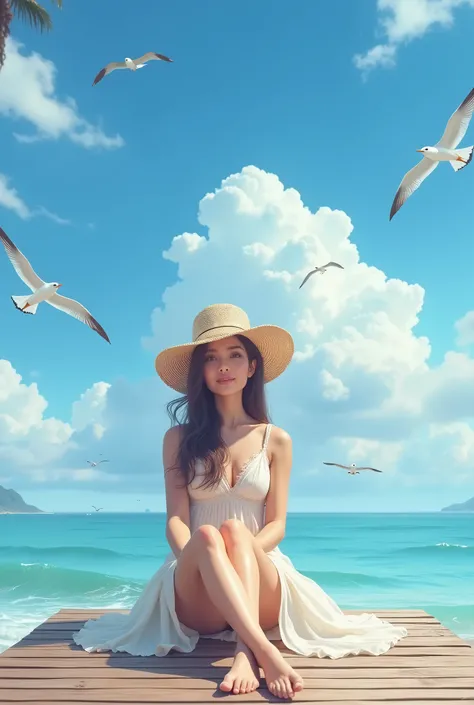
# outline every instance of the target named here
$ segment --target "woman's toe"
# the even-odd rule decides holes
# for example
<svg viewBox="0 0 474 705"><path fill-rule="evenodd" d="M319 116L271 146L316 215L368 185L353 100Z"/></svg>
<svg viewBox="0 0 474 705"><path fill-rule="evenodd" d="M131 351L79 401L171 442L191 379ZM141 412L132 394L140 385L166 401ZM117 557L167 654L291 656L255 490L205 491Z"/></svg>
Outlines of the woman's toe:
<svg viewBox="0 0 474 705"><path fill-rule="evenodd" d="M297 674L293 681L292 687L295 692L298 692L304 689L304 681L302 677L298 674Z"/></svg>
<svg viewBox="0 0 474 705"><path fill-rule="evenodd" d="M226 692L230 692L232 690L233 686L233 678L229 675L231 674L227 674L224 678L219 687L222 691Z"/></svg>

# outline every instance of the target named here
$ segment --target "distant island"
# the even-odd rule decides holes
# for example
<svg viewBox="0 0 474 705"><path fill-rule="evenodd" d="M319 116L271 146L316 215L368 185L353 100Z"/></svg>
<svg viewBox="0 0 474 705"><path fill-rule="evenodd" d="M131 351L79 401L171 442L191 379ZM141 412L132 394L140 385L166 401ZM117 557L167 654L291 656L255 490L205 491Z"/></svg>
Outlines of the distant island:
<svg viewBox="0 0 474 705"><path fill-rule="evenodd" d="M455 504L449 506L441 509L442 512L474 512L474 496L472 498L463 503Z"/></svg>
<svg viewBox="0 0 474 705"><path fill-rule="evenodd" d="M11 513L44 513L35 506L26 504L20 495L12 489L7 489L0 485L0 514Z"/></svg>

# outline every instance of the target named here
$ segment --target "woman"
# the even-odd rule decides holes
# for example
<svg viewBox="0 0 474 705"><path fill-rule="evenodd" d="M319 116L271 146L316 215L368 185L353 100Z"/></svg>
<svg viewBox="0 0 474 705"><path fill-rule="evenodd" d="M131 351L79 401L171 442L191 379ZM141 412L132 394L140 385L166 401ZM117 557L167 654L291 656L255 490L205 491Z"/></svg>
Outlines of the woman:
<svg viewBox="0 0 474 705"><path fill-rule="evenodd" d="M408 632L370 614L345 616L336 604L315 582L298 572L278 547L285 534L288 491L291 466L291 439L286 432L269 424L263 385L282 373L292 358L294 347L290 333L274 325L252 327L244 310L230 304L216 304L201 311L193 322L193 343L167 348L156 357L156 370L165 383L185 396L167 405L174 424L165 434L163 448L167 510L167 538L172 550L128 615L107 614L96 620L90 620L73 639L89 651L107 650L122 651L137 655L166 655L171 649L192 652L200 636L235 641L234 663L220 685L222 692L247 693L259 687L259 666L263 668L269 691L284 699L303 689L303 678L288 665L272 640L281 639L290 650L308 656L339 658L351 654L382 654ZM180 423L179 412L184 410L184 417Z"/></svg>

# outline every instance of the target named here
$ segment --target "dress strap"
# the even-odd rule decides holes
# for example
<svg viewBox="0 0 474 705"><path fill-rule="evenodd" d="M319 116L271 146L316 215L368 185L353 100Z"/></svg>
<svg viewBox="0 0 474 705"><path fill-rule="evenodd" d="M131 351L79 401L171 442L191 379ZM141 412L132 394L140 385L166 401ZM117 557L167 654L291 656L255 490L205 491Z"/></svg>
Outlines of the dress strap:
<svg viewBox="0 0 474 705"><path fill-rule="evenodd" d="M264 436L263 445L263 450L266 451L271 430L273 424L269 423L268 423L266 427Z"/></svg>

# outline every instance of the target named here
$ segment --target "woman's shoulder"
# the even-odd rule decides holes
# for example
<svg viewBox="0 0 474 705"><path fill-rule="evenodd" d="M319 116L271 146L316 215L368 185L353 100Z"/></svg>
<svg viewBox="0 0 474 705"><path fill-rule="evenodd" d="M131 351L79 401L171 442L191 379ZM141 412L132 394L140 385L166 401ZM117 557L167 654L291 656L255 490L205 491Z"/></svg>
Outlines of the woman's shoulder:
<svg viewBox="0 0 474 705"><path fill-rule="evenodd" d="M269 441L272 445L274 449L282 449L286 448L291 447L292 441L290 434L282 428L272 424L271 433Z"/></svg>
<svg viewBox="0 0 474 705"><path fill-rule="evenodd" d="M163 437L163 445L173 445L178 444L181 440L184 431L187 425L184 424L178 424L168 428Z"/></svg>

